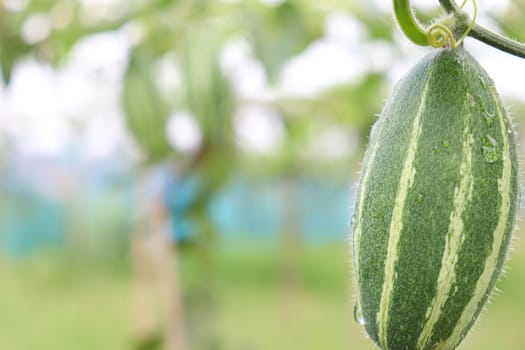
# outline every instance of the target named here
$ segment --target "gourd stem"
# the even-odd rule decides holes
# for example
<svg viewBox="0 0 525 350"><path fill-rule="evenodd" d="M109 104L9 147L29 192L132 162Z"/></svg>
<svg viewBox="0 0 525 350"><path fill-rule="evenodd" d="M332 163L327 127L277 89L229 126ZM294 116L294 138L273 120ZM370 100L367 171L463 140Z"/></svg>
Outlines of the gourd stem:
<svg viewBox="0 0 525 350"><path fill-rule="evenodd" d="M482 26L476 24L472 29L468 35L472 37L491 46L508 53L525 59L525 45L517 41L507 38L495 33L490 31Z"/></svg>
<svg viewBox="0 0 525 350"><path fill-rule="evenodd" d="M440 3L443 8L448 13L456 13L460 11L460 9L457 5L453 0L439 0Z"/></svg>
<svg viewBox="0 0 525 350"><path fill-rule="evenodd" d="M523 58L525 58L525 44L519 42L495 33L477 24L476 23L468 33L468 35L480 41L493 47L513 55ZM439 0L440 4L447 13L458 15L461 12L461 8L452 0Z"/></svg>
<svg viewBox="0 0 525 350"><path fill-rule="evenodd" d="M400 27L404 34L413 42L418 45L423 46L427 46L429 45L425 28L422 27L422 26L415 17L409 4L409 0L393 0L395 16Z"/></svg>

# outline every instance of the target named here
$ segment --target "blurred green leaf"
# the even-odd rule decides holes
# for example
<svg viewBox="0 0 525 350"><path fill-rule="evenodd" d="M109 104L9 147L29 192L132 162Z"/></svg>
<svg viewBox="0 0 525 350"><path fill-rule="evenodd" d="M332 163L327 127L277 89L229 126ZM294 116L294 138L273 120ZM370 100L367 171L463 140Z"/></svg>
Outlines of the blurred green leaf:
<svg viewBox="0 0 525 350"><path fill-rule="evenodd" d="M525 29L523 26L523 19L525 15L525 0L515 0L511 1L507 10L503 16L491 16L497 23L500 27L504 34L510 37L525 43Z"/></svg>
<svg viewBox="0 0 525 350"><path fill-rule="evenodd" d="M3 79L6 84L10 81L12 70L17 61L30 51L30 47L22 41L20 36L19 25L14 17L2 6L0 6L0 63Z"/></svg>
<svg viewBox="0 0 525 350"><path fill-rule="evenodd" d="M258 2L248 2L250 4L242 8L241 19L242 23L254 46L255 54L261 61L271 82L275 82L278 76L281 66L291 57L298 54L303 50L315 39L321 37L322 33L322 20L314 16L309 16L308 11L309 9L304 6L300 6L298 2L287 1L273 8L269 8Z"/></svg>

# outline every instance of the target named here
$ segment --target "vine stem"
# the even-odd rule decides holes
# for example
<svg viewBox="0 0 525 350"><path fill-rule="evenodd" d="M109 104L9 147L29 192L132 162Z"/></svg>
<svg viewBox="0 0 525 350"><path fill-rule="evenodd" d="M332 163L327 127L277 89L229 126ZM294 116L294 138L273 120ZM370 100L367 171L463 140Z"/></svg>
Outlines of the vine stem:
<svg viewBox="0 0 525 350"><path fill-rule="evenodd" d="M418 21L415 17L411 8L410 7L409 0L394 0L394 9L395 15L401 29L406 36L413 42L418 45L424 46L428 46L427 32L425 29Z"/></svg>
<svg viewBox="0 0 525 350"><path fill-rule="evenodd" d="M525 59L525 44L500 35L489 30L478 24L475 24L469 32L468 36L472 37L482 42L500 50ZM457 6L454 0L439 0L440 3L444 10L448 13L456 15L462 12L461 8Z"/></svg>
<svg viewBox="0 0 525 350"><path fill-rule="evenodd" d="M453 0L439 0L440 3L447 13L456 13L460 11L460 9L457 5Z"/></svg>
<svg viewBox="0 0 525 350"><path fill-rule="evenodd" d="M525 44L495 33L474 22L462 9L467 0L464 0L462 5L458 6L454 0L439 0L440 5L448 14L452 15L452 19L456 22L456 28L466 28L465 34L493 47L518 57L525 58ZM409 0L393 0L395 16L404 34L414 43L422 46L433 45L429 40L429 30L423 27L415 17L410 7ZM451 32L446 24L437 23L433 27L442 29L444 34L448 35L448 37L453 44L454 37L449 35ZM459 39L458 44L459 45L463 39Z"/></svg>
<svg viewBox="0 0 525 350"><path fill-rule="evenodd" d="M468 35L476 39L500 50L518 57L525 58L525 46L523 43L507 38L495 33L490 31L482 26L476 24L472 29Z"/></svg>

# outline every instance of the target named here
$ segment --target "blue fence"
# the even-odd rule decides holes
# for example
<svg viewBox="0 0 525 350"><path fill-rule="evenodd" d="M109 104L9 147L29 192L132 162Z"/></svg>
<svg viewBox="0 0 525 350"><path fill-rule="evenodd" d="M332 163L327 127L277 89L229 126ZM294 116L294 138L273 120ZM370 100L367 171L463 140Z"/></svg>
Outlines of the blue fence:
<svg viewBox="0 0 525 350"><path fill-rule="evenodd" d="M151 171L139 181L130 168L115 166L97 166L96 170L80 171L72 166L61 169L62 178L69 178L73 184L57 184L56 171L43 171L37 166L29 173L17 162L7 164L0 176L1 195L0 226L0 242L2 251L9 255L26 255L45 247L60 248L77 243L94 250L110 250L126 241L132 231L133 220L136 201L152 201L156 193L161 192L168 208L176 240L191 240L197 226L188 214L200 185L195 178L178 183L176 175L169 167L159 167ZM209 201L208 210L209 218L220 234L221 239L232 242L248 239L276 240L283 231L290 230L297 231L305 241L319 243L344 240L349 231L350 205L350 185L346 183L336 183L321 179L305 177L288 180L278 178L259 180L238 176L225 186ZM145 189L146 195L138 196L138 189Z"/></svg>

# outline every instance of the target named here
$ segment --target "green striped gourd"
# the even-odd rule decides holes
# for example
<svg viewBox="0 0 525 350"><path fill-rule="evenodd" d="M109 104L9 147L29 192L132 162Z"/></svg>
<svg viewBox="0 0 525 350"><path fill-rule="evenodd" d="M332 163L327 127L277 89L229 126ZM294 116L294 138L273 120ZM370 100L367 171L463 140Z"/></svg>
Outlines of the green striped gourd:
<svg viewBox="0 0 525 350"><path fill-rule="evenodd" d="M128 129L144 152L148 161L155 161L163 159L172 152L171 148L168 142L165 130L170 113L168 104L163 98L159 89L152 76L151 65L151 60L141 56L141 53L135 51L132 55L124 79L124 84L122 96L122 101L125 118Z"/></svg>
<svg viewBox="0 0 525 350"><path fill-rule="evenodd" d="M515 137L511 123L501 103L492 81L480 65L463 48L439 50L429 55L413 68L395 87L372 131L362 170L353 223L353 253L357 289L356 318L365 328L371 339L382 349L402 350L455 349L472 326L490 295L501 272L515 223L519 199L518 168Z"/></svg>

